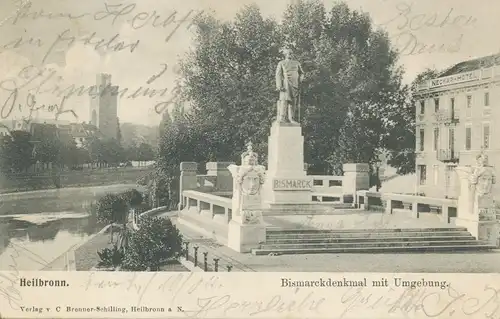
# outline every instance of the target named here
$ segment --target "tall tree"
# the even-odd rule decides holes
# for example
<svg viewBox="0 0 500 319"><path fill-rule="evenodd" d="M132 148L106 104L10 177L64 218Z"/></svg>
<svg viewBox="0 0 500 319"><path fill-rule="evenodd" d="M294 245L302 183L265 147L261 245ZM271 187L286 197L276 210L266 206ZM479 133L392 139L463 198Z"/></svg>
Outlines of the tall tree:
<svg viewBox="0 0 500 319"><path fill-rule="evenodd" d="M193 106L192 118L200 133L206 149L205 160L221 160L236 159L246 141L251 140L257 145L256 150L265 157L270 124L276 113L276 101L278 97L275 91L274 74L277 63L281 58L280 50L285 44L292 47L305 72L305 77L301 87L301 120L306 138L305 153L306 160L311 166L312 173L331 173L334 167L331 159L341 153L346 158L364 158L368 161L373 161L377 148L381 147L386 130L384 117L398 108L392 108L392 96L400 94L403 89L401 82L402 71L397 66L397 53L392 50L387 34L373 29L371 20L368 15L351 9L344 3L336 4L328 13L321 1L299 1L286 9L282 23L263 18L256 6L250 6L243 9L232 22L222 22L209 15L200 16L195 22L197 35L193 52L184 62L182 68L185 86L185 94ZM365 140L369 145L361 149L352 148L346 138L352 134L347 132L347 128L341 133L350 111L358 115L354 124L360 126L360 133L369 133ZM369 152L362 155L354 152ZM344 141L338 141L342 134Z"/></svg>
<svg viewBox="0 0 500 319"><path fill-rule="evenodd" d="M168 110L165 110L162 115L162 119L159 125L159 135L160 137L164 135L164 134L168 129L168 127L172 124L172 120Z"/></svg>
<svg viewBox="0 0 500 319"><path fill-rule="evenodd" d="M26 171L33 163L33 144L31 141L31 134L27 132L14 130L10 132L10 136L7 136L2 139L1 151L2 157L2 167L5 173L18 173Z"/></svg>
<svg viewBox="0 0 500 319"><path fill-rule="evenodd" d="M426 69L417 76L410 86L406 86L398 95L394 95L391 105L394 110L386 115L386 133L383 143L383 147L389 151L389 155L388 164L397 168L398 174L406 174L415 172L415 148L416 144L415 133L415 120L416 114L415 110L418 103L416 99L417 86L424 81L430 79L434 78L438 75L438 71L434 69ZM406 125L401 125L402 122Z"/></svg>
<svg viewBox="0 0 500 319"><path fill-rule="evenodd" d="M277 23L270 19L264 19L257 6L247 6L230 22L217 21L214 17L206 15L199 16L195 22L197 29L194 51L182 65L186 98L192 103L192 114L203 138L207 160L222 160L235 159L250 138L255 144L258 152L264 152L267 139L268 129L275 114L276 96L274 85L274 74L282 41Z"/></svg>
<svg viewBox="0 0 500 319"><path fill-rule="evenodd" d="M122 136L120 124L119 118L118 117L116 118L117 124L117 132L116 137L117 135L116 139L117 141L121 146L122 140Z"/></svg>

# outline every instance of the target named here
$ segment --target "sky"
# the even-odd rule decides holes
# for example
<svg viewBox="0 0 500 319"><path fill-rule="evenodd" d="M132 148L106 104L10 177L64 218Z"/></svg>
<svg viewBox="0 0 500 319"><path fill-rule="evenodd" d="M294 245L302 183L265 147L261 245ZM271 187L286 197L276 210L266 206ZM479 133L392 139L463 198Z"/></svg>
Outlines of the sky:
<svg viewBox="0 0 500 319"><path fill-rule="evenodd" d="M144 0L138 2L89 0L48 0L32 2L25 0L5 0L0 3L0 103L2 119L17 119L28 116L30 107L39 111L30 113L32 117L54 117L54 110L74 110L77 119L69 112L61 112L59 119L73 121L89 121L89 94L75 94L63 101L62 97L71 87L87 89L94 84L98 73L110 73L114 84L129 91L118 101L118 115L122 123L127 122L157 126L162 117L155 110L155 105L168 99L175 85L177 61L189 52L192 42L192 31L189 27L189 20L201 11L213 11L218 18L230 20L244 5L255 3L260 7L264 16L279 19L290 0ZM463 60L494 54L500 51L500 44L493 35L500 27L500 21L497 17L500 7L500 1L494 0L471 1L467 0L420 0L416 1L384 0L345 0L349 7L369 13L376 27L387 30L394 46L401 54L399 64L406 68L405 81L409 82L420 72L427 68L444 69ZM325 0L326 7L330 7L335 1ZM146 96L153 90L157 90L153 97Z"/></svg>

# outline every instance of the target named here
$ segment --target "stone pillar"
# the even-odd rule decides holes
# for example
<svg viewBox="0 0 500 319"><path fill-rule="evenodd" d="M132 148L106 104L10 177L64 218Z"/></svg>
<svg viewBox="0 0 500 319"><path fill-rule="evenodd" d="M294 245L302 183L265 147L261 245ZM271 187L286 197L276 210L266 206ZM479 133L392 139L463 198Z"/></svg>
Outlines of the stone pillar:
<svg viewBox="0 0 500 319"><path fill-rule="evenodd" d="M256 154L252 151L250 146L241 166L231 165L228 168L231 173L234 180L232 203L232 218L228 226L228 247L236 251L245 253L259 247L266 239L266 227L262 217L262 185L265 180L265 167L258 165Z"/></svg>
<svg viewBox="0 0 500 319"><path fill-rule="evenodd" d="M348 203L350 202L356 205L356 191L361 190L369 190L369 165L364 163L348 163L343 165L343 169L344 173L342 181L342 189L344 198L344 202Z"/></svg>
<svg viewBox="0 0 500 319"><path fill-rule="evenodd" d="M183 203L183 199L182 194L184 190L190 190L197 189L198 185L197 184L197 162L182 162L180 165L179 193L180 198L179 199L179 210L183 209L186 203Z"/></svg>
<svg viewBox="0 0 500 319"><path fill-rule="evenodd" d="M216 176L216 181L214 186L215 190L220 191L232 191L233 183L233 179L228 169L228 165L234 164L234 162L208 162L206 165L207 175L212 176Z"/></svg>
<svg viewBox="0 0 500 319"><path fill-rule="evenodd" d="M459 187L459 191L457 205L457 217L461 216L465 217L472 214L473 207L472 203L473 199L471 197L469 177L472 173L472 167L456 167L455 171L458 177Z"/></svg>
<svg viewBox="0 0 500 319"><path fill-rule="evenodd" d="M458 167L455 169L460 181L460 191L458 200L457 215L455 222L456 226L465 227L477 240L484 241L489 245L498 246L499 226L496 217L496 207L491 190L491 187L494 182L493 170L489 167L469 168L471 167Z"/></svg>

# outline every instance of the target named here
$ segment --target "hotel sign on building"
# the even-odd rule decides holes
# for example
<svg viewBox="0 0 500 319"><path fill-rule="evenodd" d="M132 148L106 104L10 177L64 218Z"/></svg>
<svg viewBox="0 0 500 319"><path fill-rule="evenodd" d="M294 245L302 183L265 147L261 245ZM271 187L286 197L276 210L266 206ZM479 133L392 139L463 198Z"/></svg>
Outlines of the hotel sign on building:
<svg viewBox="0 0 500 319"><path fill-rule="evenodd" d="M470 71L472 72L467 72L449 76L430 80L430 88L440 87L442 86L455 84L460 83L477 80L479 79L479 72L477 71Z"/></svg>

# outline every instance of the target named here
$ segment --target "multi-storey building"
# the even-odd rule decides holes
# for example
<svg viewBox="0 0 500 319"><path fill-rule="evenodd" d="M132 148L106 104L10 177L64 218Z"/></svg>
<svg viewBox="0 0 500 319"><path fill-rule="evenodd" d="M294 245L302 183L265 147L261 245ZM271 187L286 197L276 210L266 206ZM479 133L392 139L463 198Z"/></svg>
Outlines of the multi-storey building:
<svg viewBox="0 0 500 319"><path fill-rule="evenodd" d="M444 197L457 198L459 183L454 169L457 165L464 166L474 165L477 156L483 148L488 155L490 164L498 171L500 167L500 139L492 138L500 128L496 128L495 123L500 123L500 54L497 54L456 64L442 73L437 77L421 83L417 89L416 102L416 158L417 192L433 197Z"/></svg>

